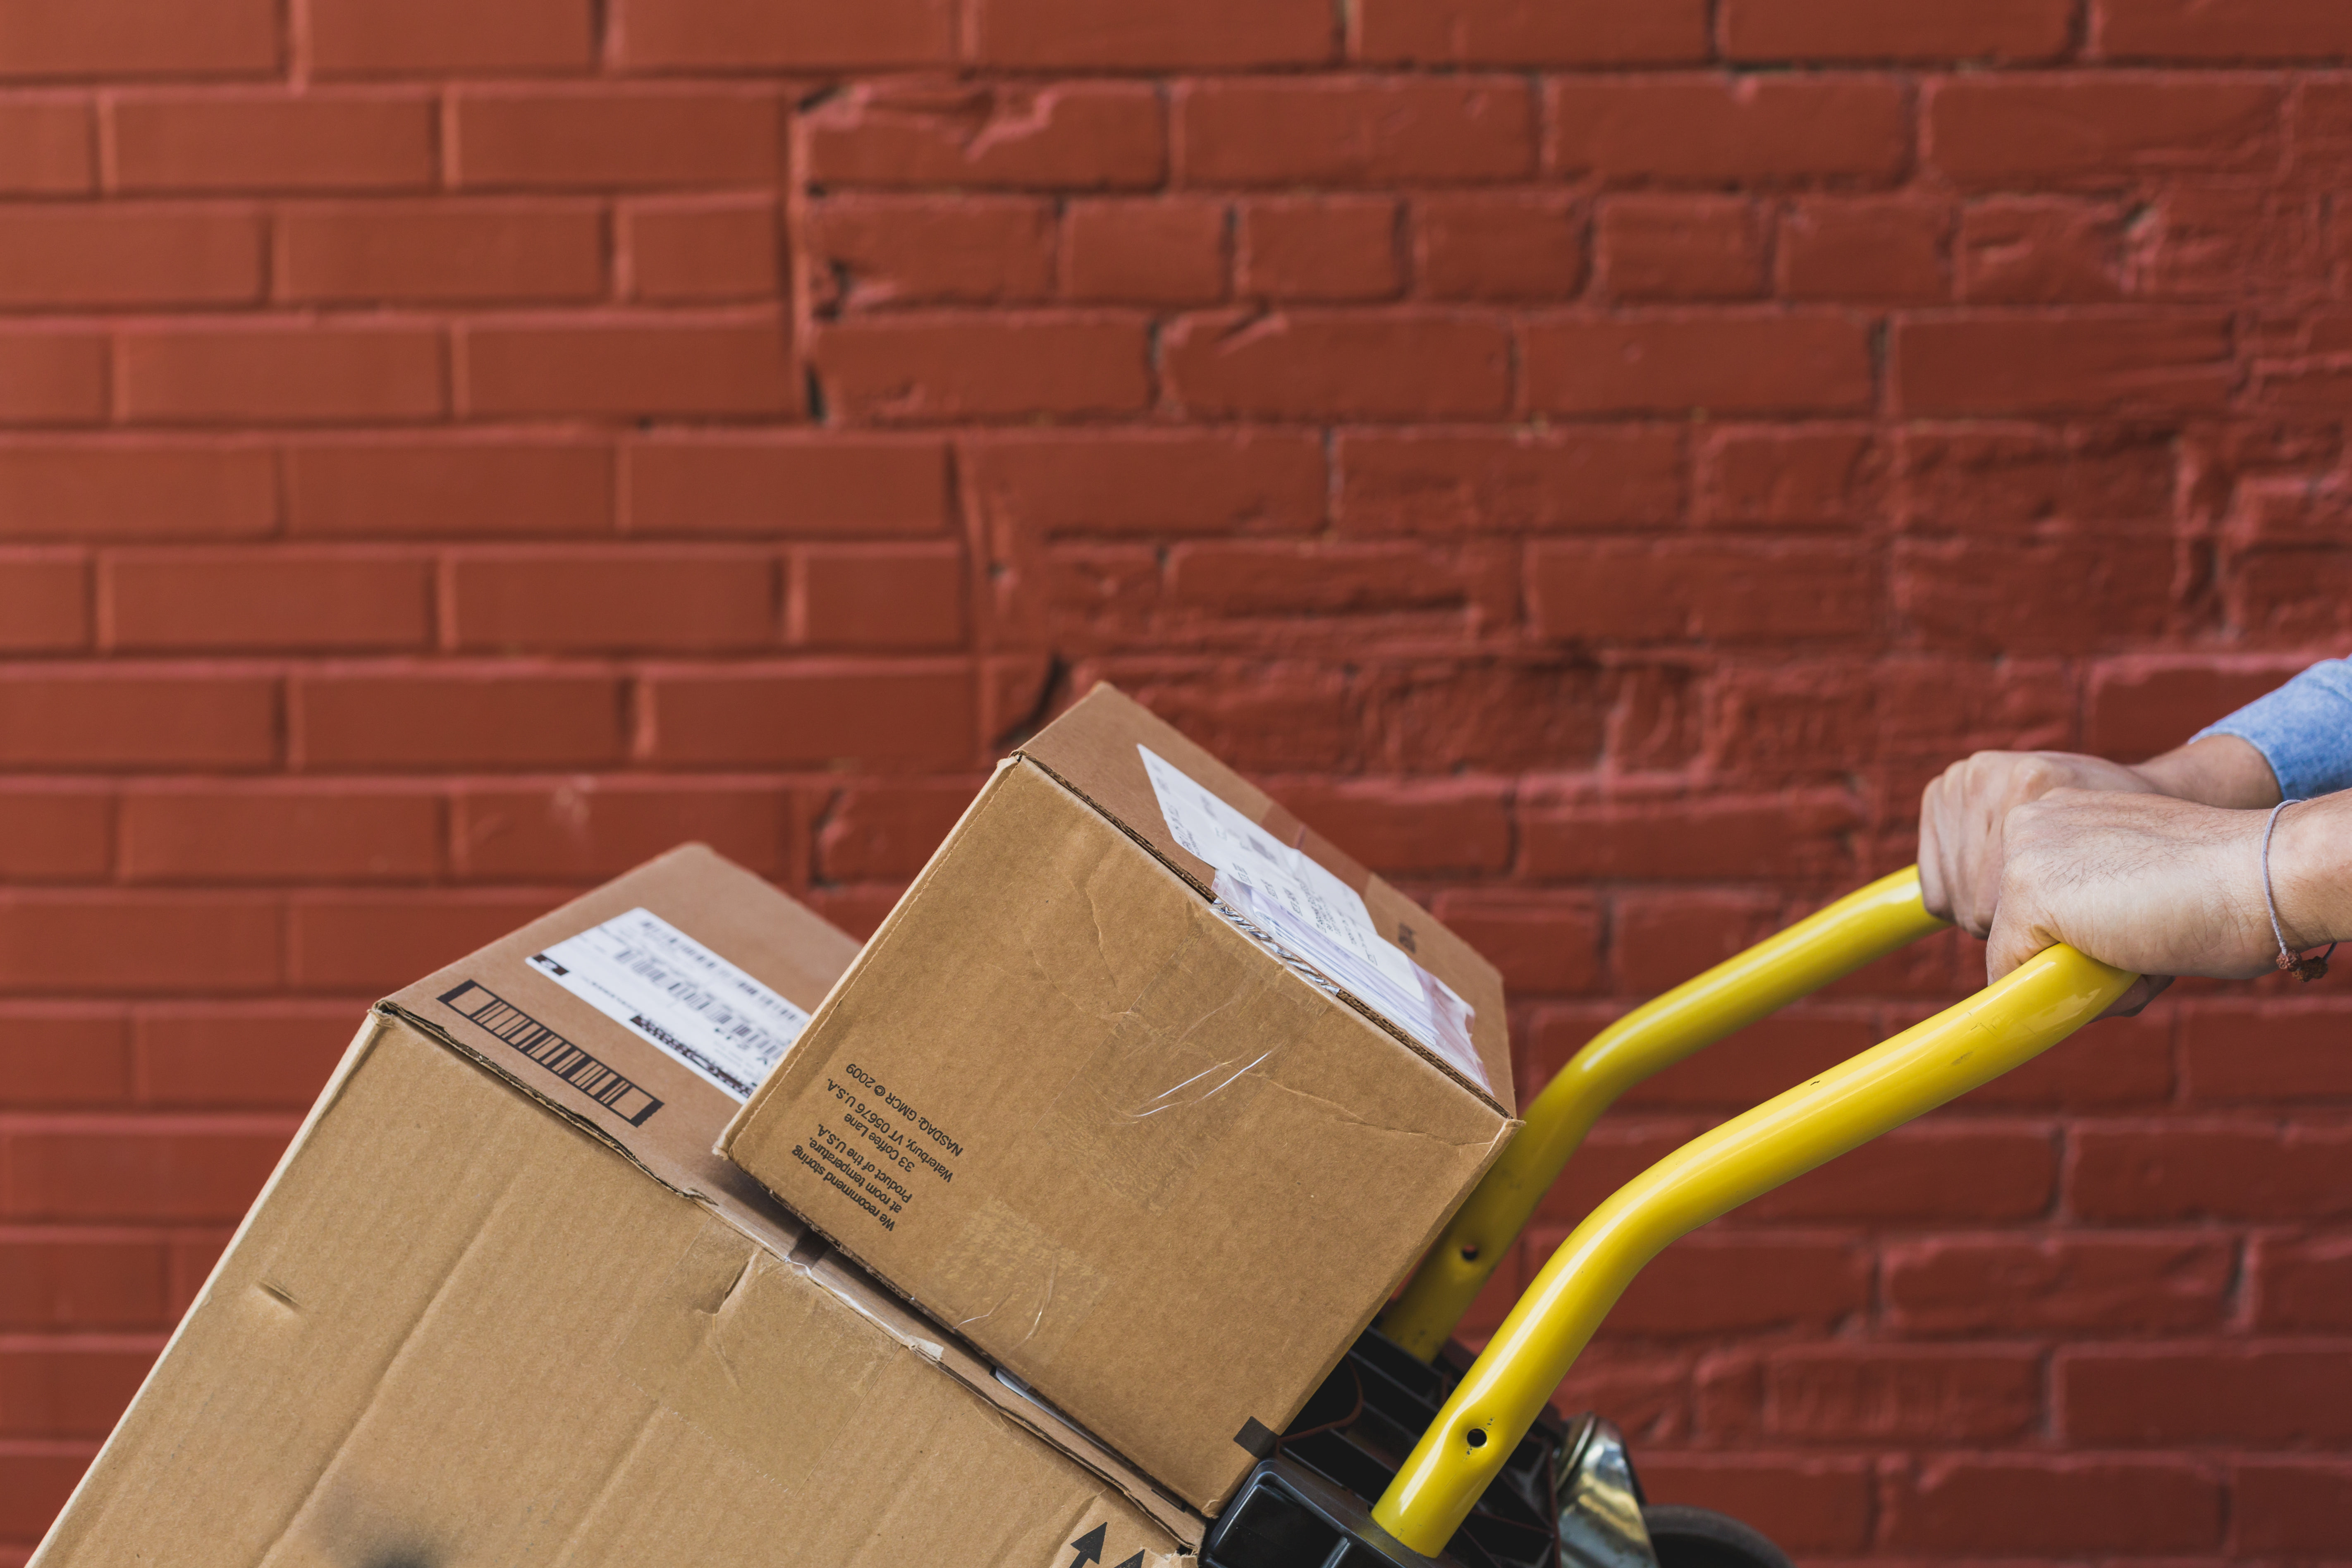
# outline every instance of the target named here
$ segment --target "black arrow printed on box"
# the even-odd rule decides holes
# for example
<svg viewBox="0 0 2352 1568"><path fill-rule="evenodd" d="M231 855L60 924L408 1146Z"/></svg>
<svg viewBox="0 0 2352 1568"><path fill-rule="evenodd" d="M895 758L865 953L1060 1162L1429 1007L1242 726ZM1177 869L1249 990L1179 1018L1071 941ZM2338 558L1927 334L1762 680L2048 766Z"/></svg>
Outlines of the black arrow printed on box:
<svg viewBox="0 0 2352 1568"><path fill-rule="evenodd" d="M1103 1523L1067 1544L1076 1549L1076 1554L1066 1568L1086 1568L1091 1564L1099 1564L1108 1531L1108 1523ZM1115 1568L1143 1568L1145 1558L1144 1551L1139 1549L1128 1559L1118 1564Z"/></svg>

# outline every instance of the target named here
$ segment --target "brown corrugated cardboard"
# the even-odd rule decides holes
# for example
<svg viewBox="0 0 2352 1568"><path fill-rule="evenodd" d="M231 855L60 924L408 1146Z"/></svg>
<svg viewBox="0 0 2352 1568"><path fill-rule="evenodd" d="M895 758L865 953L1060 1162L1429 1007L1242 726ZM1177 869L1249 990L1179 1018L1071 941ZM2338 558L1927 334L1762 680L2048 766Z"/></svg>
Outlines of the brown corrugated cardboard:
<svg viewBox="0 0 2352 1568"><path fill-rule="evenodd" d="M474 1564L611 1568L940 1563L1061 1568L1097 1526L1102 1562L1160 1564L1199 1541L1200 1522L1119 1461L1002 1384L991 1368L824 1247L709 1150L735 1101L672 1050L742 1046L772 1004L743 987L772 987L788 1006L813 1007L856 944L749 874L694 847L672 853L404 992L374 1012L157 1366L34 1560L44 1568L150 1563L226 1568L456 1568ZM608 921L654 938L604 943L613 984L652 983L640 1028L616 1021L548 970Z"/></svg>
<svg viewBox="0 0 2352 1568"><path fill-rule="evenodd" d="M845 1250L1191 1503L1214 1513L1427 1246L1515 1130L1501 982L1491 966L1403 897L1305 829L1214 759L1118 692L1099 687L1000 769L773 1073L729 1129L722 1149Z"/></svg>

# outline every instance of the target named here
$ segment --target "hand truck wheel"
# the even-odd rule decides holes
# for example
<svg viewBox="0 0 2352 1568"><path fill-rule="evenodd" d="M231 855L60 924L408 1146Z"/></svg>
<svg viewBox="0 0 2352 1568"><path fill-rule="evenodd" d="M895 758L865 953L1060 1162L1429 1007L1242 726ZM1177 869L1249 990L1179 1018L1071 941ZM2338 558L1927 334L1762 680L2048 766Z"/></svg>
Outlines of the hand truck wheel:
<svg viewBox="0 0 2352 1568"><path fill-rule="evenodd" d="M1641 1511L1658 1568L1795 1568L1790 1558L1763 1534L1736 1518L1696 1506L1664 1504L1645 1506Z"/></svg>

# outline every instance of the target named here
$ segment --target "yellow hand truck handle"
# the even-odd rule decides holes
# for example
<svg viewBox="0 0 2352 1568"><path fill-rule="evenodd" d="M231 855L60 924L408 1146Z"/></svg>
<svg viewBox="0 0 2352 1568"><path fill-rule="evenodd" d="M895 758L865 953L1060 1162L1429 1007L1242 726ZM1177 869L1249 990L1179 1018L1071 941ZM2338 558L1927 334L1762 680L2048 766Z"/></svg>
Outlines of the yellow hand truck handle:
<svg viewBox="0 0 2352 1568"><path fill-rule="evenodd" d="M1696 1138L1602 1201L1557 1250L1455 1389L1373 1510L1375 1521L1405 1544L1429 1556L1438 1555L1517 1446L1634 1274L1670 1242L1734 1208L2033 1058L2102 1013L2135 979L2062 944L2046 950L1973 997Z"/></svg>
<svg viewBox="0 0 2352 1568"><path fill-rule="evenodd" d="M1873 883L1620 1018L1582 1047L1528 1108L1522 1128L1439 1238L1402 1295L1382 1313L1378 1326L1390 1340L1425 1362L1434 1359L1602 1110L1638 1082L1843 975L1947 925L1923 907L1916 867Z"/></svg>

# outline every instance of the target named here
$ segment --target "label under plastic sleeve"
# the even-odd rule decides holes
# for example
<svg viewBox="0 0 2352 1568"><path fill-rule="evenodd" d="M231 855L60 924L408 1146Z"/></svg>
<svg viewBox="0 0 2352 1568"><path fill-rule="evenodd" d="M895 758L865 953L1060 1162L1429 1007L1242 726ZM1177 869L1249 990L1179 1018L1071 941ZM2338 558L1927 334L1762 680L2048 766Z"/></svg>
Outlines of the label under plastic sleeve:
<svg viewBox="0 0 2352 1568"><path fill-rule="evenodd" d="M651 1043L738 1101L746 1101L804 1028L810 1015L647 910L639 908L558 942L529 958L531 967Z"/></svg>
<svg viewBox="0 0 2352 1568"><path fill-rule="evenodd" d="M1217 869L1213 890L1224 904L1281 947L1376 1011L1485 1089L1493 1087L1469 1034L1475 1011L1456 993L1379 933L1360 894L1318 862L1278 839L1145 746L1137 746L1171 835L1183 848Z"/></svg>

